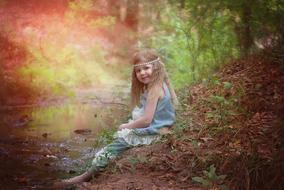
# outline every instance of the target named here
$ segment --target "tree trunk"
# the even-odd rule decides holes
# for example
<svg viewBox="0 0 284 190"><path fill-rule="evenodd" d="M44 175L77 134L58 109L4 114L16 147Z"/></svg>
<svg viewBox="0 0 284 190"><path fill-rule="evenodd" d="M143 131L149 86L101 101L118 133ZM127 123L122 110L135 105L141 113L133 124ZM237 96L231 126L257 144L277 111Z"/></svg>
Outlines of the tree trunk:
<svg viewBox="0 0 284 190"><path fill-rule="evenodd" d="M127 0L127 11L125 21L126 25L130 27L133 31L137 32L138 30L138 24L139 8L139 0Z"/></svg>
<svg viewBox="0 0 284 190"><path fill-rule="evenodd" d="M0 67L0 84L1 82L0 91L0 106L4 104L4 99L5 93L4 95L5 89L5 85L4 76L1 65Z"/></svg>
<svg viewBox="0 0 284 190"><path fill-rule="evenodd" d="M186 8L185 7L185 0L179 0L181 10L182 9Z"/></svg>
<svg viewBox="0 0 284 190"><path fill-rule="evenodd" d="M120 10L120 22L123 22L121 23L125 22L125 21L127 14L127 0L121 0L120 6L119 10L120 8L119 12Z"/></svg>
<svg viewBox="0 0 284 190"><path fill-rule="evenodd" d="M239 37L239 43L241 52L241 56L244 57L248 55L250 51L253 44L253 38L251 28L251 18L252 10L251 6L253 2L251 1L245 1L242 8L241 13L241 22L239 26L237 26L237 32L239 32L239 34L237 34Z"/></svg>

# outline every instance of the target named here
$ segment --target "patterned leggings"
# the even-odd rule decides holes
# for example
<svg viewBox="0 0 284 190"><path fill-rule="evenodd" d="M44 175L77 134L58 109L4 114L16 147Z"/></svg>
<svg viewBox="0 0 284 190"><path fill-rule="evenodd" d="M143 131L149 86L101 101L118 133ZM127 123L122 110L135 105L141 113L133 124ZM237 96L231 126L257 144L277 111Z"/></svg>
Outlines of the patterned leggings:
<svg viewBox="0 0 284 190"><path fill-rule="evenodd" d="M123 129L125 130L120 131L115 134L115 138L112 143L103 148L98 152L96 153L95 157L92 162L91 170L96 171L100 171L104 169L108 164L109 160L113 159L119 155L121 153L130 148L141 145L148 145L157 140L160 138L160 135L137 135L137 133L135 133L135 130Z"/></svg>
<svg viewBox="0 0 284 190"><path fill-rule="evenodd" d="M109 161L109 160L113 159L118 155L124 151L134 146L128 144L123 138L116 138L112 143L103 148L98 152L96 154L94 160L93 158L91 169L95 171L100 171L102 170L108 165Z"/></svg>

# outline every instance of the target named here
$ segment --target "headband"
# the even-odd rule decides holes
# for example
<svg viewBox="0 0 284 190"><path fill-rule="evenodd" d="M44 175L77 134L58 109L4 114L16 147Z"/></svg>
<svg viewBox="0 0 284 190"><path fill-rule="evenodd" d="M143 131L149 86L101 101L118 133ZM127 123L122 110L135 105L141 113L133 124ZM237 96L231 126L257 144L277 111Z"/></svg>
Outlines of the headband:
<svg viewBox="0 0 284 190"><path fill-rule="evenodd" d="M137 64L135 64L134 67L143 66L145 65L158 63L160 61L159 57L156 59L148 62Z"/></svg>

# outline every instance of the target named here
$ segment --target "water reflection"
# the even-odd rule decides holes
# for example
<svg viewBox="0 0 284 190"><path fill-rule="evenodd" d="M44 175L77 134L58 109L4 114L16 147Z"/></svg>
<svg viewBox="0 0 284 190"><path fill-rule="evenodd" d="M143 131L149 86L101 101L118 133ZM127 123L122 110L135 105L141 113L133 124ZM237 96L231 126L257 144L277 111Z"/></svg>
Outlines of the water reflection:
<svg viewBox="0 0 284 190"><path fill-rule="evenodd" d="M2 117L10 121L1 125L0 130L1 134L0 147L0 162L2 163L0 167L0 183L7 189L22 189L39 188L43 186L45 182L58 178L67 176L74 173L79 173L86 169L96 151L97 147L93 146L97 143L101 131L110 130L114 130L121 121L125 118L126 112L125 107L120 106L84 104L68 104L64 105L60 105L44 107L32 108L2 113ZM14 120L7 119L8 115L13 115Z"/></svg>
<svg viewBox="0 0 284 190"><path fill-rule="evenodd" d="M47 133L49 138L54 141L67 139L74 136L74 130L88 129L95 134L103 128L112 127L115 123L112 118L113 115L116 115L117 119L121 117L121 112L112 107L108 106L109 107L94 105L78 105L70 104L63 106L55 106L44 108L40 108L32 111L31 116L33 120L25 132L30 135L34 136L38 136Z"/></svg>

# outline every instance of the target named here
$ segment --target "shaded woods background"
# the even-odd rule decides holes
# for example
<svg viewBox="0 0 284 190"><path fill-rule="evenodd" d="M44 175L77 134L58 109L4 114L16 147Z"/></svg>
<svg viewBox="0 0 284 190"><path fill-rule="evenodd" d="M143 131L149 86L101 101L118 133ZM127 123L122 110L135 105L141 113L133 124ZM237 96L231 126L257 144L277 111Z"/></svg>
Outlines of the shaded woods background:
<svg viewBox="0 0 284 190"><path fill-rule="evenodd" d="M46 1L26 0L0 0L0 64L0 104L24 104L37 97L56 95L73 96L75 88L87 88L100 85L123 83L119 80L129 77L128 69L120 66L126 64L131 53L138 47L152 47L159 50L167 64L176 88L180 88L185 85L208 76L210 72L231 59L246 55L264 48L274 46L283 42L283 2L275 0L266 1L260 0L223 1L219 0L210 1L184 0L177 1L165 0L152 1L146 0L57 0Z"/></svg>

